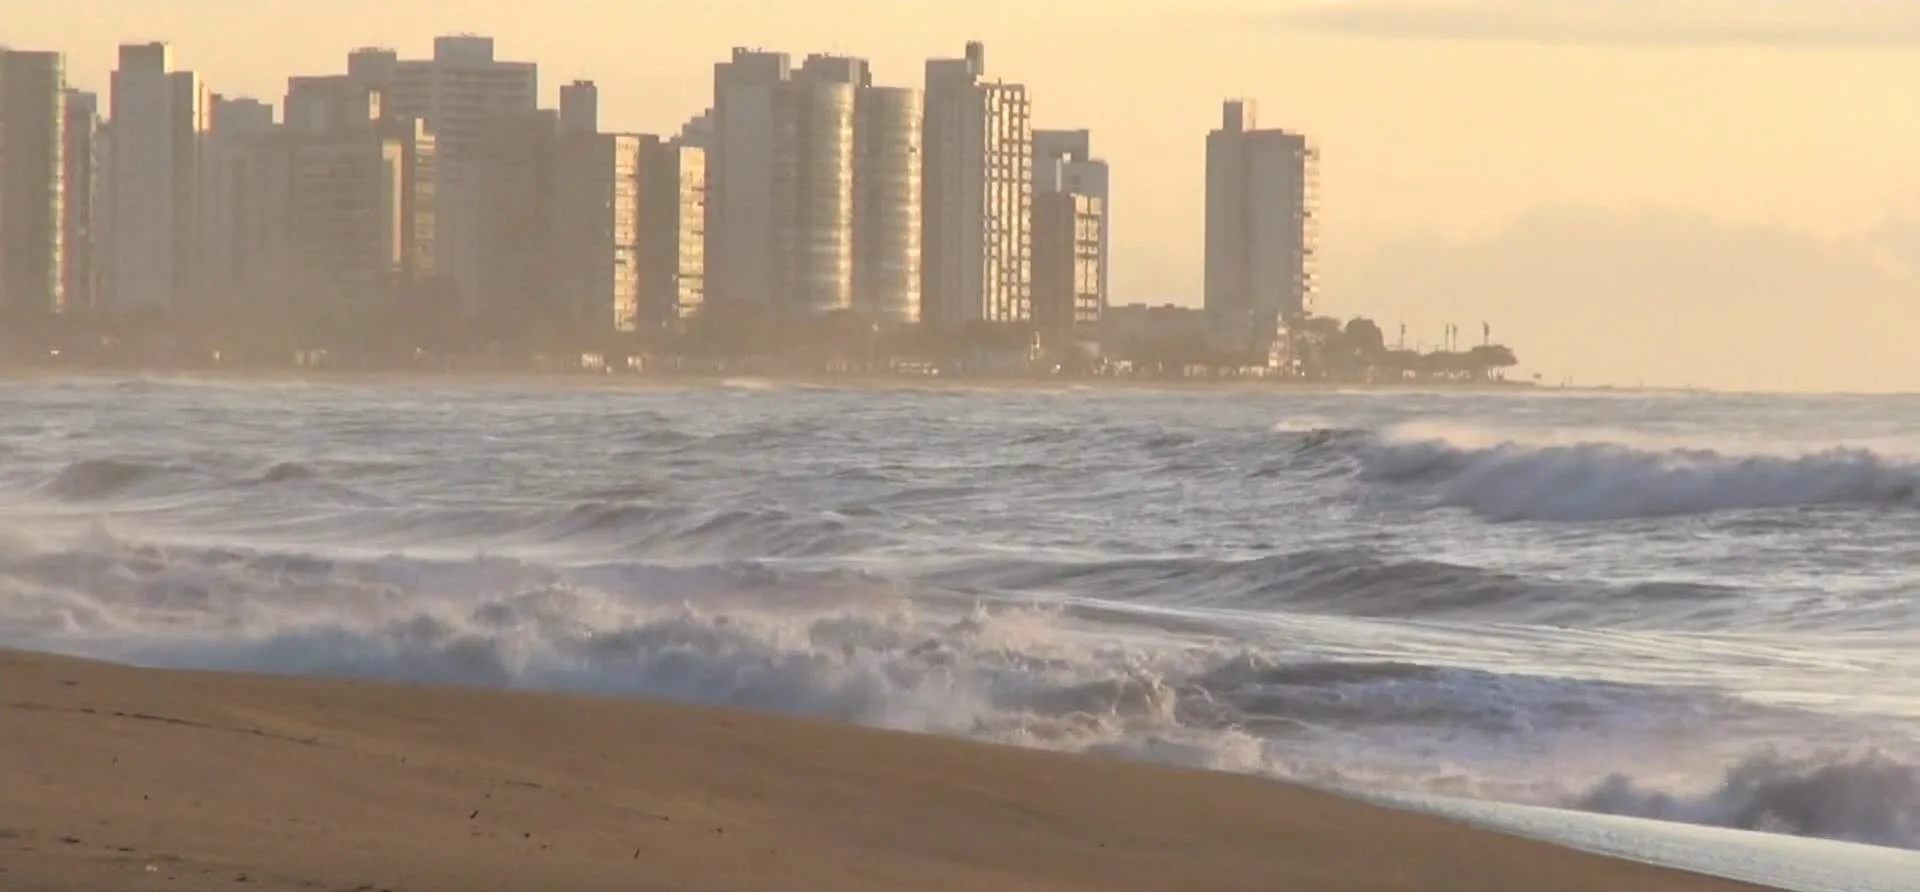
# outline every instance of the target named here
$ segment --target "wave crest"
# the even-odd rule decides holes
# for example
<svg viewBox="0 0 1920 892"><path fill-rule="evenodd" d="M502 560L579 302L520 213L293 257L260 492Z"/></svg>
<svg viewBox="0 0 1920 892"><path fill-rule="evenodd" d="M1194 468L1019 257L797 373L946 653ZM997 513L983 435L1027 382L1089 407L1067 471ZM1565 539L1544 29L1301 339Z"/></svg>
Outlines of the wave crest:
<svg viewBox="0 0 1920 892"><path fill-rule="evenodd" d="M1301 443L1302 451L1343 447L1355 463L1360 482L1427 489L1442 505L1465 509L1491 521L1589 522L1821 506L1911 503L1920 492L1920 467L1859 448L1833 448L1794 456L1729 454L1709 449L1644 449L1622 444L1596 442L1538 446L1507 442L1489 446L1460 445L1443 439L1399 439L1389 436L1329 436Z"/></svg>

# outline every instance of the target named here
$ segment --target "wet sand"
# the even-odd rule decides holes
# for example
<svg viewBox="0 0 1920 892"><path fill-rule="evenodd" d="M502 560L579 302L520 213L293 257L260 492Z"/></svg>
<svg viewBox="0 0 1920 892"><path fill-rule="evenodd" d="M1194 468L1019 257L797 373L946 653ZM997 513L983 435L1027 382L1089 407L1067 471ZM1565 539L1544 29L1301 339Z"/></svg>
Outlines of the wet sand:
<svg viewBox="0 0 1920 892"><path fill-rule="evenodd" d="M0 888L15 890L265 889L328 892L534 890L701 890L1022 892L1026 890L1324 892L1713 892L1756 888L1587 855L1269 781L699 708L539 694L140 669L0 651Z"/></svg>

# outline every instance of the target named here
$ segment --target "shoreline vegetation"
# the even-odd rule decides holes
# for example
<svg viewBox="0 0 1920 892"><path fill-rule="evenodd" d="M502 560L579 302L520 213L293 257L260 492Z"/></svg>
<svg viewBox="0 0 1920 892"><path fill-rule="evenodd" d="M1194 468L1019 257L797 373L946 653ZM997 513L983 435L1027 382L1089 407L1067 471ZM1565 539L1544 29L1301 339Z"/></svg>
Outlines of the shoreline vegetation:
<svg viewBox="0 0 1920 892"><path fill-rule="evenodd" d="M891 892L905 888L963 892L1161 892L1178 889L1314 892L1758 892L1759 887L1592 855L1250 776L1186 770L708 708L574 696L144 668L0 650L0 788L9 791L0 823L0 886L46 892L238 887L261 891L586 889Z"/></svg>
<svg viewBox="0 0 1920 892"><path fill-rule="evenodd" d="M444 307L444 313L411 312L373 319L312 319L295 326L283 318L47 317L8 320L0 328L0 370L162 373L617 376L675 379L742 378L837 381L1167 382L1281 385L1530 387L1534 382L1505 379L1519 361L1511 348L1490 341L1474 347L1420 351L1389 345L1373 320L1312 316L1290 323L1272 342L1225 350L1198 329L1052 334L1029 325L978 324L955 331L928 331L917 326L883 327L845 316L785 324L763 320L695 320L681 330L627 334L570 332L529 322L480 324Z"/></svg>

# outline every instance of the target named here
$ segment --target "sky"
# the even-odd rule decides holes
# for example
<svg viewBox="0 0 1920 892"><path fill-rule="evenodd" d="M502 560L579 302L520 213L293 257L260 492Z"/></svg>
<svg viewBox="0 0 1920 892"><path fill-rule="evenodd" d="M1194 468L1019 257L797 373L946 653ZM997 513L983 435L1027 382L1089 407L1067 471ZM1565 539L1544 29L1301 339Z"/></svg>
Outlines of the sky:
<svg viewBox="0 0 1920 892"><path fill-rule="evenodd" d="M71 81L103 91L118 43L162 38L218 92L278 99L288 75L339 72L350 47L376 44L425 57L436 33L490 33L503 58L538 61L547 98L575 77L600 83L603 127L669 133L709 103L712 65L736 46L867 56L884 84L918 85L926 57L959 55L967 39L986 41L989 75L1029 85L1037 127L1093 129L1095 152L1113 165L1113 302L1195 303L1202 289L1204 139L1228 96L1255 99L1259 124L1304 132L1321 148L1319 311L1376 318L1393 339L1405 324L1408 344L1436 344L1450 321L1472 342L1485 321L1541 381L1755 390L1920 391L1920 367L1907 348L1920 334L1920 31L1920 1L1894 0L979 0L956 4L877 0L703 0L681 4L603 0L0 0L0 44L67 51Z"/></svg>

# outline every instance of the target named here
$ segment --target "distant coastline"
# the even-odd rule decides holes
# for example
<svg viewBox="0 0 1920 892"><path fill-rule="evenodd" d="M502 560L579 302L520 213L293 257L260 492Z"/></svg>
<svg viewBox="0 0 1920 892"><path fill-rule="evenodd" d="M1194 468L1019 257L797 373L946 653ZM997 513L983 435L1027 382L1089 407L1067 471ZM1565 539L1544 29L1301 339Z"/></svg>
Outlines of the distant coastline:
<svg viewBox="0 0 1920 892"><path fill-rule="evenodd" d="M25 381L157 379L299 383L404 384L441 381L486 385L538 384L568 387L622 389L770 386L833 389L910 390L1199 390L1252 392L1513 392L1517 391L1619 389L1541 385L1531 381L1403 381L1339 382L1292 378L1123 376L937 375L876 372L766 372L760 371L642 372L539 369L274 367L162 364L121 365L0 363L0 380Z"/></svg>

